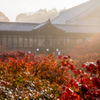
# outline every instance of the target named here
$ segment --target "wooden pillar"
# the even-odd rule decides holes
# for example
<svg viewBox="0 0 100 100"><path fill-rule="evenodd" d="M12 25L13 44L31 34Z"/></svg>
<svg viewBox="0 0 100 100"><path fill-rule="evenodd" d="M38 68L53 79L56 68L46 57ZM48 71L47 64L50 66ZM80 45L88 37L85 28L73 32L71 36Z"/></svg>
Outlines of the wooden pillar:
<svg viewBox="0 0 100 100"><path fill-rule="evenodd" d="M19 46L19 38L17 34L17 49Z"/></svg>
<svg viewBox="0 0 100 100"><path fill-rule="evenodd" d="M2 35L0 35L0 45L2 45Z"/></svg>
<svg viewBox="0 0 100 100"><path fill-rule="evenodd" d="M33 36L33 48L35 45L35 36Z"/></svg>
<svg viewBox="0 0 100 100"><path fill-rule="evenodd" d="M47 34L46 36L46 41L47 39Z"/></svg>
<svg viewBox="0 0 100 100"><path fill-rule="evenodd" d="M28 46L26 47L29 47L29 34L27 37L27 44Z"/></svg>
<svg viewBox="0 0 100 100"><path fill-rule="evenodd" d="M23 48L24 46L24 35L22 36L23 38Z"/></svg>
<svg viewBox="0 0 100 100"><path fill-rule="evenodd" d="M54 46L54 36L52 36L51 45L52 46Z"/></svg>
<svg viewBox="0 0 100 100"><path fill-rule="evenodd" d="M53 36L53 43L54 41L53 45L55 48L55 36Z"/></svg>
<svg viewBox="0 0 100 100"><path fill-rule="evenodd" d="M56 46L57 42L57 37L55 36L54 35L55 47L57 47L57 44Z"/></svg>
<svg viewBox="0 0 100 100"><path fill-rule="evenodd" d="M38 45L38 34L37 36L37 47Z"/></svg>
<svg viewBox="0 0 100 100"><path fill-rule="evenodd" d="M46 48L48 44L47 36L46 34Z"/></svg>
<svg viewBox="0 0 100 100"><path fill-rule="evenodd" d="M63 40L64 46L65 48L65 37L63 37L64 41Z"/></svg>
<svg viewBox="0 0 100 100"><path fill-rule="evenodd" d="M67 44L66 38L67 39L65 35L65 48Z"/></svg>
<svg viewBox="0 0 100 100"><path fill-rule="evenodd" d="M64 47L64 37L62 35L62 47Z"/></svg>
<svg viewBox="0 0 100 100"><path fill-rule="evenodd" d="M55 45L56 49L58 46L58 40L57 42L58 36L56 36L55 41L56 47Z"/></svg>
<svg viewBox="0 0 100 100"><path fill-rule="evenodd" d="M12 49L13 47L13 34L12 36Z"/></svg>
<svg viewBox="0 0 100 100"><path fill-rule="evenodd" d="M6 39L7 37L6 42L6 46L8 49L8 34L7 36Z"/></svg>

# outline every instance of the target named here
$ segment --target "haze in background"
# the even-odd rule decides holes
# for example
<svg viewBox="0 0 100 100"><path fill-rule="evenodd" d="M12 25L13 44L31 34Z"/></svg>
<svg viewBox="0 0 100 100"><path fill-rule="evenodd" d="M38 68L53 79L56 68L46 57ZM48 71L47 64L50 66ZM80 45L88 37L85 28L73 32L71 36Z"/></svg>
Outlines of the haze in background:
<svg viewBox="0 0 100 100"><path fill-rule="evenodd" d="M66 10L66 8L64 8L58 11L56 8L54 8L50 10L45 9L41 9L33 13L22 13L16 16L16 20L14 21L21 22L27 22L40 23L47 21L48 19L52 20L58 16L61 10L62 11Z"/></svg>
<svg viewBox="0 0 100 100"><path fill-rule="evenodd" d="M44 8L48 9L46 10L56 8L57 10L62 9L65 7L67 8L65 9L67 9L82 3L87 1L89 0L0 0L0 11L4 13L10 20L11 21L15 21L17 15L21 13L35 12L36 11L40 9L46 9Z"/></svg>

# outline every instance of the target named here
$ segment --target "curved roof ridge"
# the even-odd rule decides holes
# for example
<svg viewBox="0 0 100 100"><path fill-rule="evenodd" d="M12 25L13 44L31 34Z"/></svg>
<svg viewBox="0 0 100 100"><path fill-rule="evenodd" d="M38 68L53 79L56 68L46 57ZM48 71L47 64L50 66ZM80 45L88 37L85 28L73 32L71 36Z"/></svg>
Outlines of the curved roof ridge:
<svg viewBox="0 0 100 100"><path fill-rule="evenodd" d="M50 20L50 17L48 20L40 24L36 27L33 29L37 29L44 26L48 24L52 24Z"/></svg>

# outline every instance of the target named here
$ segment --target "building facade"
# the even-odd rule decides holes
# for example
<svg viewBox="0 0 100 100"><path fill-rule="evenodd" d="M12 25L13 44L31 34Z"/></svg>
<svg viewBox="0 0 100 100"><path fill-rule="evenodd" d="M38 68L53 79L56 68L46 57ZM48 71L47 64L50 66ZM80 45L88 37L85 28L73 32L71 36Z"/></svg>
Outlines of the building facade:
<svg viewBox="0 0 100 100"><path fill-rule="evenodd" d="M55 52L68 53L76 44L81 43L87 41L89 41L92 36L93 38L93 35L100 32L100 23L99 25L100 19L100 13L99 15L100 9L100 1L98 0L91 0L87 2L72 8L62 12L60 14L58 17L51 21L49 20L45 22L41 23L31 23L5 22L0 22L0 45L6 46L7 50L18 50L35 52L40 53L51 53Z"/></svg>

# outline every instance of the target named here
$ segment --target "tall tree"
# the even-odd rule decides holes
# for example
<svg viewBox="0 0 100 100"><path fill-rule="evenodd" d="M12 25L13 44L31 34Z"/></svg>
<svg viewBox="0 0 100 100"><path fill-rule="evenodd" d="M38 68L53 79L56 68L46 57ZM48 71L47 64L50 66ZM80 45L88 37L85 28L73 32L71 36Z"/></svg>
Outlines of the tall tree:
<svg viewBox="0 0 100 100"><path fill-rule="evenodd" d="M40 23L45 21L49 19L50 17L51 20L58 16L60 11L65 10L65 8L61 10L58 11L56 8L54 8L50 10L44 9L40 9L37 11L33 13L22 13L18 15L17 14L16 21L19 22L29 22Z"/></svg>
<svg viewBox="0 0 100 100"><path fill-rule="evenodd" d="M8 17L6 17L1 11L0 13L0 21L9 21Z"/></svg>

